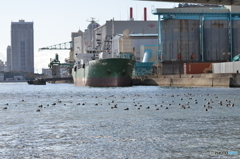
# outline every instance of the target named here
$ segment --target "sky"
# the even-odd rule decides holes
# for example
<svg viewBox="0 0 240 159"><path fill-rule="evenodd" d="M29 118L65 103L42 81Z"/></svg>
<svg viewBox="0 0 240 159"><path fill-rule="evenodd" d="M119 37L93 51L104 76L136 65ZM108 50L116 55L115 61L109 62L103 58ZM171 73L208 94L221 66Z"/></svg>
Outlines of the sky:
<svg viewBox="0 0 240 159"><path fill-rule="evenodd" d="M100 25L105 24L106 20L114 19L115 20L129 20L130 7L133 7L133 16L134 20L143 20L143 11L145 6L147 9L147 20L157 20L157 15L152 15L151 10L155 8L172 8L178 5L177 3L143 1L131 0L8 0L0 4L0 60L6 61L6 50L8 45L11 45L11 22L17 22L22 19L26 22L34 22L34 63L35 73L41 73L43 68L47 68L51 58L54 58L57 52L59 55L60 62L64 62L64 59L69 57L69 50L60 51L58 50L49 50L39 51L39 48L67 42L71 40L71 32L77 32L79 29L83 31L86 29L92 16Z"/></svg>

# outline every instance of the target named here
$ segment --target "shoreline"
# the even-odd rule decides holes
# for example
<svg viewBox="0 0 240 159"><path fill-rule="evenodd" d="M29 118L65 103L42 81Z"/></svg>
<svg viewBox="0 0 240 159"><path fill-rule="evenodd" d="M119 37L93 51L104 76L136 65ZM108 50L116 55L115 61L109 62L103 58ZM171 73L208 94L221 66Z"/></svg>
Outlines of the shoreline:
<svg viewBox="0 0 240 159"><path fill-rule="evenodd" d="M23 82L27 82L27 80L22 80L20 81L0 81L0 83L10 83Z"/></svg>

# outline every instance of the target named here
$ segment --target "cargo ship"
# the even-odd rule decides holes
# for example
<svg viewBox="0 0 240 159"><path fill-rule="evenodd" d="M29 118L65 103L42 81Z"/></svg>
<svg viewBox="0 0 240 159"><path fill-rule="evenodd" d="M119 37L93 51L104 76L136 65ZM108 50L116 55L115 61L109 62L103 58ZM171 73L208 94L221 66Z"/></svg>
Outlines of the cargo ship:
<svg viewBox="0 0 240 159"><path fill-rule="evenodd" d="M76 59L75 64L72 70L72 74L75 86L81 86L104 87L116 87L131 86L133 68L135 63L134 56L132 53L122 53L117 55L115 58L107 57L111 54L107 52L104 52L100 53L79 53L76 55Z"/></svg>
<svg viewBox="0 0 240 159"><path fill-rule="evenodd" d="M132 42L129 36L129 29L124 30L122 36L116 36L116 40L114 37L114 23L112 20L112 25L111 27L112 33L106 34L102 34L102 30L97 31L96 29L100 27L101 28L99 24L94 21L93 17L91 21L84 33L78 31L79 37L75 38L74 45L74 59L75 63L72 69L72 75L74 83L77 86L105 87L116 87L131 86L132 79L132 75L135 62L135 51L132 46Z"/></svg>

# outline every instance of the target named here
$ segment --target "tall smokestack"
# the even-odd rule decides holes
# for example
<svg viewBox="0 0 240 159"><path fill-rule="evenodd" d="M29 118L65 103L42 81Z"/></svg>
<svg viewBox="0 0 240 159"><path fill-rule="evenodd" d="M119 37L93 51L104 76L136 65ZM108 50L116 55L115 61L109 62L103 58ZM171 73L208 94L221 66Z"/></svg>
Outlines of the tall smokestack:
<svg viewBox="0 0 240 159"><path fill-rule="evenodd" d="M130 9L130 20L133 20L133 10L131 6Z"/></svg>
<svg viewBox="0 0 240 159"><path fill-rule="evenodd" d="M144 21L147 21L147 8L145 6L144 11Z"/></svg>

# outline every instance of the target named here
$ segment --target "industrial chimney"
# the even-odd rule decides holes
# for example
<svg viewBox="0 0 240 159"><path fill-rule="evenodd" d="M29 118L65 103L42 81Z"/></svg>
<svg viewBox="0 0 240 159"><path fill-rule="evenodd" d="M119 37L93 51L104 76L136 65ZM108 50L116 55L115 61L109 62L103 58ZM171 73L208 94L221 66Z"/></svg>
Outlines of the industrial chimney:
<svg viewBox="0 0 240 159"><path fill-rule="evenodd" d="M147 8L145 6L144 11L144 21L147 21Z"/></svg>
<svg viewBox="0 0 240 159"><path fill-rule="evenodd" d="M130 9L130 21L131 21L135 20L133 18L133 10L131 6Z"/></svg>

